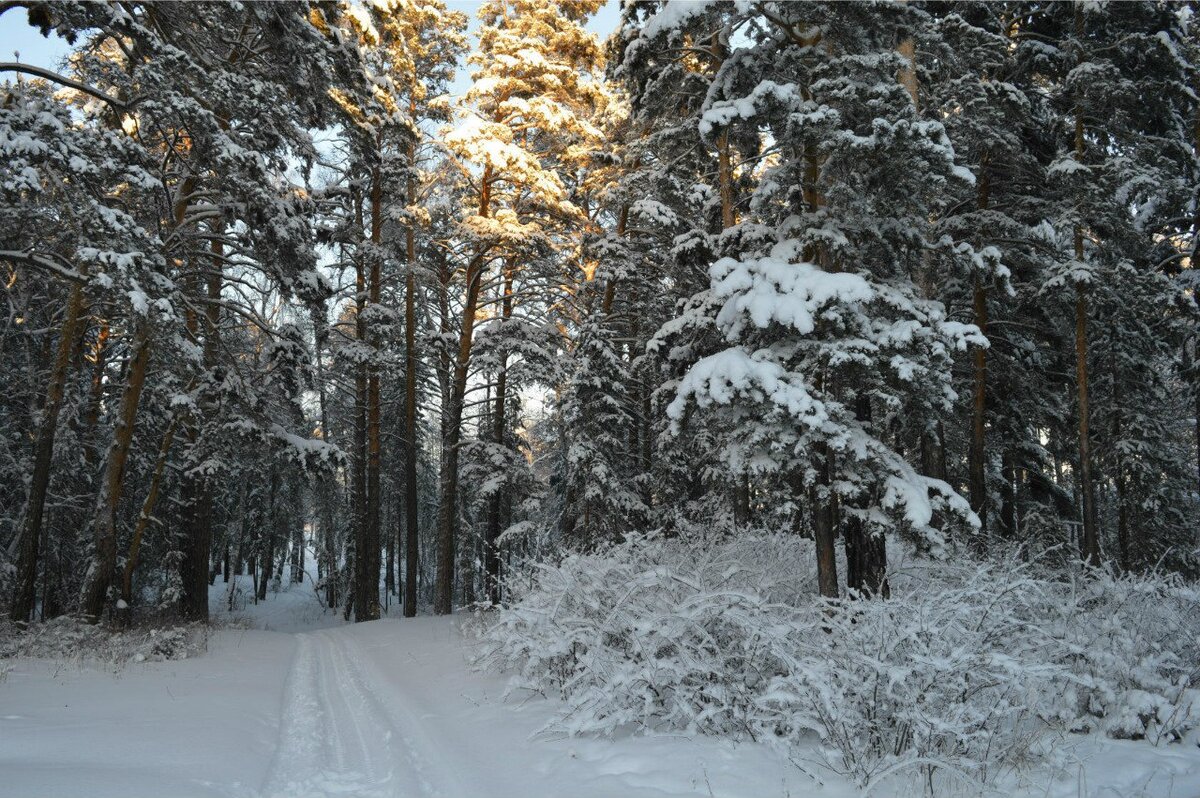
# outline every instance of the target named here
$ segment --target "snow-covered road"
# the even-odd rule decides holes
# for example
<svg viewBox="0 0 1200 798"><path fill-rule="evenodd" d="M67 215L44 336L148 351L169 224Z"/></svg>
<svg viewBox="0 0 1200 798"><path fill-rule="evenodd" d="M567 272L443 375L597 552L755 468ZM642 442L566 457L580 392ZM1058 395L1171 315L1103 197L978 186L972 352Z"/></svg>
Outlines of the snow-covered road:
<svg viewBox="0 0 1200 798"><path fill-rule="evenodd" d="M301 634L285 694L279 744L263 794L274 797L347 794L367 797L476 795L461 783L460 770L441 757L442 746L455 742L435 740L409 709L418 698L411 690L382 690L370 653L351 628Z"/></svg>

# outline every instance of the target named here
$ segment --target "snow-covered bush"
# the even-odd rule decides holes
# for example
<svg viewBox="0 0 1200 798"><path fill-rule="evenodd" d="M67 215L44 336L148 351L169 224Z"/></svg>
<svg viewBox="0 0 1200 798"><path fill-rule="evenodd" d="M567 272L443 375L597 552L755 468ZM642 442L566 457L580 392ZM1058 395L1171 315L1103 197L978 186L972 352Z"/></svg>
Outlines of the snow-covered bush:
<svg viewBox="0 0 1200 798"><path fill-rule="evenodd" d="M600 553L571 555L558 566L536 566L532 582L516 587L515 606L504 610L487 634L486 662L493 667L517 672L514 685L542 692L557 691L573 708L560 724L567 733L608 733L629 722L648 728L678 728L713 734L753 735L750 723L756 697L780 663L773 661L767 635L781 631L773 623L787 618L784 610L812 592L812 542L781 536L746 537L734 542L682 547L677 541L633 537Z"/></svg>
<svg viewBox="0 0 1200 798"><path fill-rule="evenodd" d="M1058 658L1070 671L1071 679L1054 711L1058 720L1074 731L1100 730L1116 738L1147 739L1153 742L1181 740L1189 729L1200 726L1200 607L1200 590L1170 575L1118 575L1105 571L1061 582L1056 600L1042 608L1046 632L1054 637Z"/></svg>
<svg viewBox="0 0 1200 798"><path fill-rule="evenodd" d="M513 601L483 634L481 665L514 673L512 687L557 695L566 703L552 730L569 734L610 734L620 730L671 730L758 740L781 745L797 764L815 758L865 787L894 774L919 774L925 783L948 780L984 785L1029 758L1042 730L1102 730L1114 736L1177 740L1200 723L1196 648L1200 630L1196 590L1163 577L1051 572L1013 560L990 565L927 563L891 574L892 600L820 602L815 597L812 542L790 535L755 534L725 539L660 539L635 536L605 551L573 555L556 565L539 565L527 579L513 581Z"/></svg>
<svg viewBox="0 0 1200 798"><path fill-rule="evenodd" d="M139 628L117 631L70 616L63 616L41 623L32 624L27 631L20 632L11 624L0 626L0 660L19 657L60 660L97 665L118 670L128 662L161 661L184 659L206 647L208 629L201 624L160 628Z"/></svg>

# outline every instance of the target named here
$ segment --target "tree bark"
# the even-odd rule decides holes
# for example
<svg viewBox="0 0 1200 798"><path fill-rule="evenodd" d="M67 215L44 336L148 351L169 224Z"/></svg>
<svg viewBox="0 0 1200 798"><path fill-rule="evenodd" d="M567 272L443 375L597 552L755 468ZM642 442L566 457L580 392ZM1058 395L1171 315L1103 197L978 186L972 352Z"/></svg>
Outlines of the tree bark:
<svg viewBox="0 0 1200 798"><path fill-rule="evenodd" d="M821 472L818 482L818 488L826 492L825 496L815 495L809 503L814 513L813 524L817 563L818 590L822 597L836 599L839 595L835 545L834 512L834 499L831 490L832 453L827 445L821 446L824 461L821 466Z"/></svg>
<svg viewBox="0 0 1200 798"><path fill-rule="evenodd" d="M185 504L187 515L187 531L182 568L183 594L181 608L185 617L195 621L207 621L209 616L208 592L212 538L212 508L213 476L206 473L185 474L183 482L184 494L190 501ZM205 299L203 358L206 380L215 380L220 350L219 326L220 322L220 302L223 283L222 273L224 248L221 237L224 228L213 226L210 250L213 256L205 287ZM212 409L211 393L216 387L208 384L201 392L201 412L206 413ZM189 435L194 447L199 442L198 425L189 425Z"/></svg>
<svg viewBox="0 0 1200 798"><path fill-rule="evenodd" d="M71 287L54 362L49 377L45 402L35 444L34 467L31 476L30 489L21 522L15 588L10 609L10 618L21 627L25 626L31 618L35 604L37 571L46 497L50 481L54 445L72 349L78 332L85 302L82 284L74 283Z"/></svg>
<svg viewBox="0 0 1200 798"><path fill-rule="evenodd" d="M842 527L847 564L847 586L852 595L886 597L890 596L890 590L886 577L887 565L886 542L882 534L873 534L861 516L845 513ZM855 401L856 420L865 426L871 424L873 418L869 397L860 392ZM859 511L865 511L870 503L868 496L856 500Z"/></svg>
<svg viewBox="0 0 1200 798"><path fill-rule="evenodd" d="M372 170L370 205L370 270L368 299L371 316L366 336L372 351L372 359L367 367L366 396L366 439L367 447L366 470L365 515L361 536L356 547L356 586L358 593L355 604L355 622L377 620L381 613L379 592L381 500L381 423L379 366L376 358L379 341L378 331L381 291L382 181L379 166Z"/></svg>
<svg viewBox="0 0 1200 798"><path fill-rule="evenodd" d="M140 320L134 332L128 374L122 396L113 440L108 453L93 522L95 550L85 578L81 599L81 609L84 616L90 623L98 623L102 615L116 567L116 516L122 492L126 462L133 437L138 404L145 382L147 367L151 354L148 320Z"/></svg>
<svg viewBox="0 0 1200 798"><path fill-rule="evenodd" d="M1082 522L1083 528L1082 555L1090 565L1100 565L1100 556L1090 446L1089 424L1090 420L1088 356L1088 301L1085 285L1079 284L1076 288L1076 304L1075 311L1076 333L1075 338L1077 381L1077 399L1079 419L1079 483L1082 500ZM1075 153L1077 162L1082 163L1085 153L1085 130L1082 106L1075 107ZM1085 257L1083 225L1076 223L1073 237L1075 259L1082 264ZM1081 40L1084 34L1084 20L1082 7L1076 5L1075 12L1076 34Z"/></svg>
<svg viewBox="0 0 1200 798"><path fill-rule="evenodd" d="M359 555L366 534L367 490L367 375L365 362L355 363L355 388L353 412L354 423L353 436L353 472L351 501L352 509L352 532L347 552L347 566L352 577L346 597L347 603L346 610L348 619L362 589L362 583L365 579ZM363 316L367 292L367 279L360 251L355 256L356 287L355 298L355 338L361 344L365 344L367 332ZM355 203L356 229L362 230L363 225L361 202L356 196Z"/></svg>
<svg viewBox="0 0 1200 798"><path fill-rule="evenodd" d="M488 601L497 606L501 599L501 562L499 548L499 539L501 532L502 506L502 490L496 490L489 499L486 535L484 542L485 587ZM502 350L499 354L499 366L492 418L493 426L492 433L495 446L502 448L506 445L507 352ZM515 267L512 259L505 259L503 269L502 306L501 315L502 323L511 319L513 306L512 294Z"/></svg>
<svg viewBox="0 0 1200 798"><path fill-rule="evenodd" d="M404 487L405 505L404 556L405 563L403 617L415 617L417 600L417 583L419 567L419 543L417 470L418 448L416 419L417 413L417 383L418 357L415 339L416 315L415 307L416 279L415 275L416 263L415 231L411 222L406 229L405 324ZM416 182L411 176L408 181L408 201L411 206L416 202ZM415 163L415 144L409 148L409 165Z"/></svg>
<svg viewBox="0 0 1200 798"><path fill-rule="evenodd" d="M986 404L987 348L978 345L973 352L973 391L971 437L969 456L969 504L980 520L980 532L986 542L987 522L986 450ZM986 337L989 320L986 289L982 274L976 273L974 277L973 303L974 323ZM986 155L981 158L978 200L979 210L985 210L989 207L990 193L989 163Z"/></svg>
<svg viewBox="0 0 1200 798"><path fill-rule="evenodd" d="M121 597L126 605L126 612L132 608L132 578L138 563L142 539L152 517L160 490L161 481L173 442L177 425L176 419L172 418L164 435L155 464L150 486L134 529L128 554L122 576Z"/></svg>
<svg viewBox="0 0 1200 798"><path fill-rule="evenodd" d="M446 410L443 447L444 451L438 524L438 543L434 603L434 614L448 614L452 612L455 562L455 535L458 485L457 472L462 416L469 363L473 342L473 332L487 249L482 247L468 264L465 275L466 291L457 354L454 360L450 389L449 404ZM479 216L487 217L490 211L491 169L486 167L482 176Z"/></svg>
<svg viewBox="0 0 1200 798"><path fill-rule="evenodd" d="M277 518L279 512L278 503L278 472L272 467L270 477L270 486L265 518L266 536L264 549L258 558L261 562L261 574L257 583L257 600L265 600L268 587L274 575L274 566Z"/></svg>

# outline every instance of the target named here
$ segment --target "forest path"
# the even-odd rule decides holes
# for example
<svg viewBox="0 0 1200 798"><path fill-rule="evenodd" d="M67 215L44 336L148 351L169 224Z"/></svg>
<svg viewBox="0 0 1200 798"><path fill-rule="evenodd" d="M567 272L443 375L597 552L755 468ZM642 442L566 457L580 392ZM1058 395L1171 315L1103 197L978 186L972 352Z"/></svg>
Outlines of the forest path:
<svg viewBox="0 0 1200 798"><path fill-rule="evenodd" d="M300 634L284 695L278 747L262 793L271 798L323 798L342 794L369 798L406 798L481 794L461 781L469 768L446 757L455 750L453 740L437 738L424 699L413 690L420 681L386 678L389 671L405 666L403 662L386 662L404 653L393 646L382 645L369 625L358 625ZM395 630L395 623L379 622L374 627L386 625Z"/></svg>

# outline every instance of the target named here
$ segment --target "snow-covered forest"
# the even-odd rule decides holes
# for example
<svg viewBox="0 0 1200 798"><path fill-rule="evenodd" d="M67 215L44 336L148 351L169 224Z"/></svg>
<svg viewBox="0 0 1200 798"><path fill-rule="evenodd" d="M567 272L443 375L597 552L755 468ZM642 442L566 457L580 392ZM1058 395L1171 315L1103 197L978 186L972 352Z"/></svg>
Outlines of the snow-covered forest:
<svg viewBox="0 0 1200 798"><path fill-rule="evenodd" d="M1200 796L1200 315L1193 264L1200 241L1200 25L1193 2L783 2L776 0L358 0L182 3L2 0L0 18L70 48L57 66L0 61L0 596L0 796L678 796L873 795Z"/></svg>

